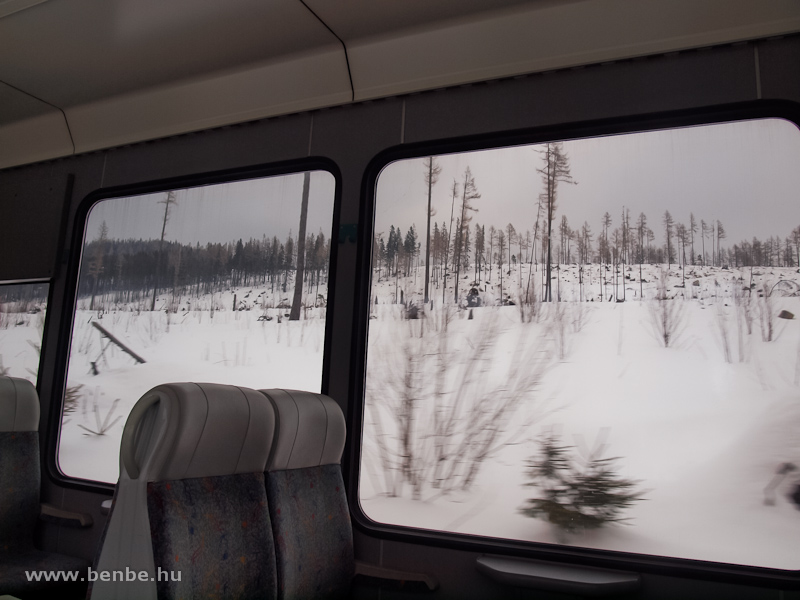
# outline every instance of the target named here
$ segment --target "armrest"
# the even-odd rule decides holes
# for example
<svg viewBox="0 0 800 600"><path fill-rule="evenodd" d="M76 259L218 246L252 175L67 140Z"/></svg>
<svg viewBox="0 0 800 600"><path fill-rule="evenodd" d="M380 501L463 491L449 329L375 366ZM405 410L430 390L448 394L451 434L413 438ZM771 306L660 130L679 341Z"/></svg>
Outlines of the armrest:
<svg viewBox="0 0 800 600"><path fill-rule="evenodd" d="M93 523L93 519L89 514L70 511L58 508L50 504L42 503L41 505L40 518L44 521L72 527L90 527Z"/></svg>
<svg viewBox="0 0 800 600"><path fill-rule="evenodd" d="M424 584L430 592L438 588L438 581L433 577L427 574L398 570L371 564L356 560L355 563L355 575L361 575L366 577L394 581L412 583L419 583Z"/></svg>
<svg viewBox="0 0 800 600"><path fill-rule="evenodd" d="M640 574L578 565L529 560L498 556L485 555L477 558L477 569L499 583L513 586L531 588L568 594L597 597L633 592L639 589L641 581Z"/></svg>
<svg viewBox="0 0 800 600"><path fill-rule="evenodd" d="M101 514L107 517L110 513L113 505L113 500L111 499L106 499L108 500L104 500L101 504Z"/></svg>

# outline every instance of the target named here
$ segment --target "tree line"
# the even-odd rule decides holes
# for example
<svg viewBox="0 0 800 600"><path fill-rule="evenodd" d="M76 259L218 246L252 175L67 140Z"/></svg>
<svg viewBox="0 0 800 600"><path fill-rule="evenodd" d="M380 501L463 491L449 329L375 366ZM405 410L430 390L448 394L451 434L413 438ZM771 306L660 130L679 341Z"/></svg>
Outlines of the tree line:
<svg viewBox="0 0 800 600"><path fill-rule="evenodd" d="M654 224L642 211L636 218L624 207L616 218L607 211L603 216L596 235L588 221L573 229L565 212L556 226L559 184L576 184L571 175L568 156L560 143L547 143L538 151L542 162L537 170L541 177L542 190L537 199L533 227L523 231L510 222L504 227L472 225L473 213L479 211L474 202L482 197L468 165L460 181L455 179L449 189L451 207L449 220L435 221L431 204L432 190L442 171L435 157L427 157L423 164L423 174L428 194L426 228L423 248L415 224L404 233L400 227L391 224L386 240L382 231L375 234L373 248L374 264L379 279L412 275L422 263L425 268L424 294L426 303L430 298L430 286L442 287L445 301L448 277L460 280L463 273L472 272L473 283L491 282L493 266L497 266L501 285L505 266L525 262L533 268L542 263L544 271L543 301L552 301L551 283L553 268L564 263L620 265L666 264L668 268L675 266L753 267L796 267L800 265L800 224L784 237L774 235L763 241L755 237L726 246L727 233L722 220L697 219L692 211L686 223L678 222L667 209ZM452 299L458 303L459 288L455 285Z"/></svg>
<svg viewBox="0 0 800 600"><path fill-rule="evenodd" d="M232 287L251 286L269 286L270 290L285 293L290 285L290 277L297 269L298 248L304 255L303 281L309 291L327 283L330 248L330 240L321 232L307 235L302 250L297 238L290 233L283 242L278 237L232 241L228 243L186 244L161 240L127 240L109 239L107 225L102 223L98 237L85 245L83 255L84 264L78 290L79 296L90 298L90 309L94 309L96 297L113 292L115 301L131 302L149 298L154 293L172 292L177 295L191 294L198 295L218 292Z"/></svg>

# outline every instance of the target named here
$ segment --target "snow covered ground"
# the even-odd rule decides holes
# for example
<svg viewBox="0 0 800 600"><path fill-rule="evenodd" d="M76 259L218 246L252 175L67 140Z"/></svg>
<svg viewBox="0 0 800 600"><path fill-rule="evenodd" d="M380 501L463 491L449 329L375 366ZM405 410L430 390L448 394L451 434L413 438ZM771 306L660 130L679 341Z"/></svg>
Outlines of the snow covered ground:
<svg viewBox="0 0 800 600"><path fill-rule="evenodd" d="M560 543L564 537L545 521L524 516L519 510L538 490L528 485L527 469L542 436L555 432L580 461L594 452L617 460L618 474L638 481L644 499L623 513L628 522L566 537L575 546L789 569L800 569L796 545L800 530L800 512L785 497L799 475L792 472L777 485L774 505L765 504L765 490L782 463L800 463L800 297L789 295L800 278L795 268L726 269L707 267L670 268L665 290L670 300L656 303L660 266L644 266L640 283L638 265L621 272L614 287L613 270L604 269L608 281L600 298L599 265L584 266L582 292L576 264L554 272L553 289L565 302L538 305L538 314L523 322L519 304L499 306L501 296L519 301L518 281L527 282L528 267L515 265L505 275L501 294L497 268L490 283L477 286L484 305L471 311L441 305L442 290L433 286L424 319L405 320L403 305L395 304L395 289L420 308L422 276L374 281L369 337L366 408L359 497L364 512L374 521L499 538ZM111 481L117 479L119 442L127 412L145 391L165 381L214 381L258 388L281 387L320 390L326 309L309 308L303 320L290 323L276 301L259 288L242 289L182 300L177 313L143 311L122 305L98 315L79 302L68 373L69 404L61 434L59 463L70 476ZM452 488L429 461L415 489L401 473L403 414L397 411L410 389L418 412L409 422L418 447L434 452L430 430L435 408L450 408L458 397L464 401L452 422L452 445L465 458L450 460ZM37 369L42 313L20 315L0 329L0 351L9 374L28 376ZM513 409L493 421L493 446L470 477L467 458L483 438L468 429L505 401ZM670 306L676 326L668 348L658 327L660 307ZM147 361L139 364L101 336L96 321ZM761 315L772 315L772 341L762 337ZM234 292L251 310L232 311ZM769 290L782 280L768 300L758 296L766 282ZM753 293L735 298L737 290L752 286ZM783 309L796 315L794 319L775 318ZM541 295L541 273L530 276ZM471 280L465 279L460 293L463 299ZM440 335L447 314L447 337Z"/></svg>
<svg viewBox="0 0 800 600"><path fill-rule="evenodd" d="M23 308L16 303L10 302L6 305L0 305L0 374L27 379L35 384L38 370L46 307L46 301L43 299L31 306Z"/></svg>
<svg viewBox="0 0 800 600"><path fill-rule="evenodd" d="M592 452L615 458L619 475L639 481L644 499L623 513L628 522L566 537L575 546L788 569L800 569L796 545L800 529L800 513L785 495L799 479L797 470L778 484L775 505L765 505L765 490L782 463L800 464L800 319L775 318L783 309L800 316L800 296L779 296L782 290L797 290L793 283L779 285L767 304L757 291L783 280L800 281L796 268L753 268L753 292L736 303L736 291L750 286L751 270L687 267L686 275L673 265L665 286L669 300L656 303L660 267L644 266L641 301L638 265L626 272L626 302L600 302L599 266L585 268L583 297L593 301L542 304L538 321L522 322L519 306L488 306L456 312L448 328L447 360L436 363L442 347L432 332L442 289L431 292L436 301L423 326L401 318L403 307L393 303L396 281L373 282L373 295L379 299L370 323L365 426L360 489L361 508L374 521L492 537L555 543L564 539L549 523L520 513L526 499L537 497L537 488L528 486L528 462L538 454L537 440L552 432L573 449L576 460L586 460ZM517 360L530 366L528 373L538 370L535 384L511 416L496 423L506 441L481 463L479 474L466 489L443 490L435 481L436 411L449 408L457 395L479 398L472 412L457 413L464 426L449 439L466 463L477 438L467 439L468 422L504 398L524 370L511 367ZM403 457L415 452L422 457L418 471L426 482L416 490L402 474ZM576 265L560 272L562 299L579 299ZM676 325L669 347L664 346L658 306L669 308ZM497 269L490 285L479 287L484 300L500 298ZM764 341L758 316L772 315L772 341ZM393 414L405 417L402 407L413 406L417 418L407 430ZM405 298L420 298L412 278L401 280ZM487 354L478 352L488 326L494 341ZM505 282L528 280L513 267ZM421 353L428 356L427 367L409 357ZM511 299L520 296L512 284ZM746 316L753 318L749 335ZM616 290L606 287L606 298Z"/></svg>
<svg viewBox="0 0 800 600"><path fill-rule="evenodd" d="M119 446L126 417L138 399L151 388L162 383L180 381L217 382L255 388L277 388L320 390L325 329L325 308L308 308L302 320L289 322L286 308L268 308L279 304L264 289L242 288L196 298L183 298L176 313L140 311L134 306L120 306L101 314L84 309L81 300L76 316L70 357L67 388L74 391L75 401L69 404L64 417L59 450L59 465L65 473L74 477L113 482L118 478ZM146 361L141 364L103 337L93 322L99 324ZM234 293L239 306L246 305L248 310L232 311Z"/></svg>

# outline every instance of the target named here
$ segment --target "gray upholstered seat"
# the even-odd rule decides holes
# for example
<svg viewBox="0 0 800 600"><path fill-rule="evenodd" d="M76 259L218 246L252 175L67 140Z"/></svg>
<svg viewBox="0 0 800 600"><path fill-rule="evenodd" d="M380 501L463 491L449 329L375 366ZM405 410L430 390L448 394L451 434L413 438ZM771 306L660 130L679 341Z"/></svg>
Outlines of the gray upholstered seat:
<svg viewBox="0 0 800 600"><path fill-rule="evenodd" d="M94 600L112 598L193 598L210 597L272 599L276 594L275 554L263 476L274 440L275 410L265 396L251 389L213 384L176 383L159 386L147 393L135 406L126 423L121 444L120 477L111 514L96 567L100 571L146 571L146 582L94 582L90 597Z"/></svg>
<svg viewBox="0 0 800 600"><path fill-rule="evenodd" d="M68 588L82 588L85 584L65 584L61 582L29 582L25 570L86 571L89 563L83 559L37 550L34 545L34 531L40 512L40 463L38 430L40 409L38 396L33 384L23 379L0 376L0 595L8 594L23 598L54 596L65 593Z"/></svg>
<svg viewBox="0 0 800 600"><path fill-rule="evenodd" d="M270 513L275 540L278 580L278 597L284 599L322 599L346 597L349 593L354 572L353 542L351 524L340 464L346 433L344 416L335 401L324 395L291 390L261 390L273 403L277 417L276 438L266 475L266 483Z"/></svg>

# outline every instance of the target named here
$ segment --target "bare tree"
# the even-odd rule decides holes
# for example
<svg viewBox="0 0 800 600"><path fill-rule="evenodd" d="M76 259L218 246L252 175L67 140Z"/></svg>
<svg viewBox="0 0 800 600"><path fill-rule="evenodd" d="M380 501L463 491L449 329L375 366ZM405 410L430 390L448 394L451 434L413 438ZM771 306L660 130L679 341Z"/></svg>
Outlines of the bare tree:
<svg viewBox="0 0 800 600"><path fill-rule="evenodd" d="M153 293L151 305L151 311L155 311L155 306L157 291L159 286L160 266L166 227L170 214L170 209L173 204L176 204L176 192L170 189L165 199L159 202L160 203L165 205L165 210L163 220L156 265L155 279L153 289Z"/></svg>
<svg viewBox="0 0 800 600"><path fill-rule="evenodd" d="M644 241L647 228L647 220L646 215L642 212L639 216L637 222L637 231L639 239L639 260L640 268L639 272L640 290L640 298L644 300L643 291L643 285L642 264L644 260Z"/></svg>
<svg viewBox="0 0 800 600"><path fill-rule="evenodd" d="M557 189L559 183L575 184L570 172L568 156L563 148L563 144L559 142L545 144L545 149L538 151L544 160L544 165L536 171L542 175L542 182L545 188L540 197L545 203L547 211L547 253L545 301L552 302L551 278L552 266L552 224L554 220L557 206Z"/></svg>
<svg viewBox="0 0 800 600"><path fill-rule="evenodd" d="M426 244L425 279L424 298L426 304L429 300L429 285L430 275L429 271L430 259L430 243L431 235L430 228L431 218L436 214L431 205L432 199L432 188L438 180L438 178L441 173L442 167L436 163L435 157L426 157L423 164L425 169L424 179L428 189Z"/></svg>
<svg viewBox="0 0 800 600"><path fill-rule="evenodd" d="M668 285L668 273L662 268L659 275L657 297L650 303L650 311L651 321L658 340L666 348L674 346L679 337L684 325L683 301L669 297L667 293Z"/></svg>
<svg viewBox="0 0 800 600"><path fill-rule="evenodd" d="M604 301L604 284L606 279L605 276L604 263L610 262L609 257L608 231L611 225L612 221L611 215L607 212L605 212L602 219L603 234L601 247L600 248L600 273L601 301Z"/></svg>
<svg viewBox="0 0 800 600"><path fill-rule="evenodd" d="M472 174L468 165L464 174L464 183L462 187L462 200L461 215L456 240L456 247L454 248L456 268L455 281L454 302L458 304L459 280L463 246L469 231L469 224L471 220L470 211L478 212L471 204L471 201L478 199L482 196L478 191Z"/></svg>
<svg viewBox="0 0 800 600"><path fill-rule="evenodd" d="M489 243L490 247L489 252L487 263L489 267L488 281L491 282L491 275L493 267L493 262L494 256L493 252L495 236L496 236L496 229L492 226L490 226L489 234Z"/></svg>
<svg viewBox="0 0 800 600"><path fill-rule="evenodd" d="M716 266L723 266L721 258L720 245L720 241L728 236L721 222L718 219L716 222L716 229L717 251L717 261L720 263Z"/></svg>
<svg viewBox="0 0 800 600"><path fill-rule="evenodd" d="M511 267L512 260L511 253L512 249L512 245L516 237L516 231L514 227L511 223L508 223L506 227L507 240L508 250L508 260L509 270Z"/></svg>
<svg viewBox="0 0 800 600"><path fill-rule="evenodd" d="M444 267L443 286L443 305L446 297L446 289L448 270L448 264L450 249L451 248L450 235L453 230L454 203L459 191L458 183L454 180L451 189L451 212L449 232L445 241Z"/></svg>
<svg viewBox="0 0 800 600"><path fill-rule="evenodd" d="M289 319L291 321L299 320L302 301L302 294L305 265L305 253L306 231L308 211L308 205L310 182L310 172L306 171L304 175L301 202L301 208L297 248L297 256L295 282L293 299Z"/></svg>
<svg viewBox="0 0 800 600"><path fill-rule="evenodd" d="M94 310L95 297L100 277L104 270L105 251L108 239L108 227L104 219L101 225L97 239L96 238L92 257L88 264L87 274L92 277L92 288L90 304L90 310Z"/></svg>
<svg viewBox="0 0 800 600"><path fill-rule="evenodd" d="M776 313L774 303L771 293L773 287L770 281L764 281L761 293L759 293L758 304L758 315L762 341L769 342L773 341Z"/></svg>
<svg viewBox="0 0 800 600"><path fill-rule="evenodd" d="M505 234L502 229L499 229L497 234L498 242L498 266L500 273L500 295L501 305L503 302L503 272L504 256L506 248L506 239Z"/></svg>
<svg viewBox="0 0 800 600"><path fill-rule="evenodd" d="M708 227L704 220L701 220L701 229L702 251L702 258L703 266L706 266L706 257L704 245L705 238L707 233Z"/></svg>
<svg viewBox="0 0 800 600"><path fill-rule="evenodd" d="M687 229L685 225L681 223L676 225L676 234L680 247L680 254L678 258L680 262L682 274L682 284L685 288L685 248L687 241Z"/></svg>

